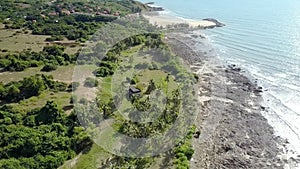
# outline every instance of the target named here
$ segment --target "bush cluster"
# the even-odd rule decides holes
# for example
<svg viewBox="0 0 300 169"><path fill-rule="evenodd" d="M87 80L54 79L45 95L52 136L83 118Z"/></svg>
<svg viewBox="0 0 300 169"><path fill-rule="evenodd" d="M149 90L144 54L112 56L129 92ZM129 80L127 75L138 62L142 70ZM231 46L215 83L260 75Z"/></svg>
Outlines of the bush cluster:
<svg viewBox="0 0 300 169"><path fill-rule="evenodd" d="M5 55L3 59L0 59L0 67L7 71L23 71L27 68L32 67L37 67L41 65L44 65L43 71L51 71L56 69L58 65L66 65L70 63L75 63L77 56L75 55L69 55L65 53L64 52L65 48L62 46L56 45L52 45L54 46L45 46L41 52L35 52L28 50L22 51L21 53L17 54L9 54Z"/></svg>
<svg viewBox="0 0 300 169"><path fill-rule="evenodd" d="M23 80L15 82L15 81L6 84L0 83L0 100L4 102L15 102L32 97L33 96L37 96L41 94L45 90L49 89L53 91L65 91L67 86L68 85L62 82L54 81L52 76L43 75L37 74L37 75L26 77Z"/></svg>
<svg viewBox="0 0 300 169"><path fill-rule="evenodd" d="M36 169L50 169L57 168L63 164L67 160L72 158L81 151L88 146L91 145L91 141L82 127L81 128L74 113L68 116L58 107L56 103L52 101L48 101L46 105L42 108L33 110L27 113L19 112L14 111L5 106L0 109L0 130L1 134L0 145L0 168L11 169L25 169L29 168Z"/></svg>

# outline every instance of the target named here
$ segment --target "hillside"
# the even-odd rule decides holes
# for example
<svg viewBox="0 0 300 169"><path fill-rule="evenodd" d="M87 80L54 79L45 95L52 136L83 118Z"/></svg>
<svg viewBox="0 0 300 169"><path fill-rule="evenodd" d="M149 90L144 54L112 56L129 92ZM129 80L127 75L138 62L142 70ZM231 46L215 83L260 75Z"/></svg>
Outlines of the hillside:
<svg viewBox="0 0 300 169"><path fill-rule="evenodd" d="M185 86L184 82L196 83L197 77L186 70L178 56L174 55L164 40L164 34L151 25L144 18L134 14L151 8L133 0L116 1L112 0L91 1L85 0L45 0L41 1L29 0L5 0L0 2L0 103L0 168L11 169L17 169L92 168L155 168L162 165L174 168L188 168L193 151L191 144L191 139L196 130L191 123L183 123L193 117L190 111L182 111L180 105L192 102L191 86ZM153 140L138 144L142 147L135 153L155 151L155 155L150 156L146 154L137 159L137 154L130 154L136 157L128 158L124 155L109 151L107 144L117 145L117 139L123 145L120 150L132 151L132 146L136 146L134 142L124 142L118 138L110 137L114 133L107 133L103 130L106 137L96 138L98 129L104 123L94 123L104 120L114 120L113 127L117 132L134 138L151 137L169 130L176 125L176 139L169 143L176 148L156 147ZM140 119L146 115L155 121L139 124L126 118ZM139 95L127 97L128 87L135 88L140 91ZM154 106L155 97L166 105L161 110L160 115L157 111L160 106ZM117 109L115 99L122 101L122 105ZM124 93L124 98L117 98L116 93ZM79 69L82 74L77 78L76 74ZM149 112L138 114L133 110ZM121 82L126 86L115 85ZM193 110L192 106L183 108ZM94 92L90 96L88 91ZM143 148L143 144L149 146Z"/></svg>

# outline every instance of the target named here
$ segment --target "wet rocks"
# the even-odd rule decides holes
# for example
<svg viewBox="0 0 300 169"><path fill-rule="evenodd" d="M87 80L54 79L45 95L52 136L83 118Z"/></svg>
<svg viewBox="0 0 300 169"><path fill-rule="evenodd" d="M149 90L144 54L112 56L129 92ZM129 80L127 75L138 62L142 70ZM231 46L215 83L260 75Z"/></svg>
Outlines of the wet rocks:
<svg viewBox="0 0 300 169"><path fill-rule="evenodd" d="M199 98L203 98L201 102L201 107L196 121L196 125L201 131L199 138L195 138L193 144L195 151L191 164L191 168L224 168L228 169L237 168L247 168L256 169L261 168L280 169L284 168L285 162L279 157L283 152L278 147L281 143L279 138L274 135L273 129L268 123L266 119L262 116L261 111L267 109L260 105L261 98L260 94L264 89L258 86L243 74L242 70L235 65L230 65L226 67L216 64L213 60L212 52L208 52L204 55L193 50L199 49L196 42L189 42L193 40L185 37L180 39L180 36L176 35L176 38L168 38L171 45L177 55L181 56L190 64L195 66L195 60L201 63L199 68L204 70L198 71L199 81Z"/></svg>
<svg viewBox="0 0 300 169"><path fill-rule="evenodd" d="M212 18L205 18L207 19L202 19L204 20L212 22L216 24L215 28L216 27L220 27L227 26L225 24L220 22L216 19Z"/></svg>

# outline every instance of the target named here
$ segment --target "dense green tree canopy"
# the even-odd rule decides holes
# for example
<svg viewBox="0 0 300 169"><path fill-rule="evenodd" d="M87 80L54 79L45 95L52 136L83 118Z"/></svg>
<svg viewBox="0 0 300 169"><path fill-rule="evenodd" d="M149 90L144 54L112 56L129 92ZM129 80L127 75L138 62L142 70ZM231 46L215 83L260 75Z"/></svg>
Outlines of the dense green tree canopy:
<svg viewBox="0 0 300 169"><path fill-rule="evenodd" d="M91 143L88 136L80 126L74 114L67 116L62 109L59 108L56 103L52 101L48 101L45 106L40 109L33 110L25 114L11 111L8 107L2 107L0 110L0 131L1 135L0 144L0 168L15 169L21 168L28 169L26 168L39 169L53 169L58 167L63 164L63 162L73 157L86 146Z"/></svg>
<svg viewBox="0 0 300 169"><path fill-rule="evenodd" d="M37 75L26 77L22 80L17 82L14 81L7 84L0 83L0 100L3 102L16 102L23 99L26 99L33 96L37 96L41 94L44 91L48 89L54 91L65 91L67 87L67 84L61 82L55 81L54 81L52 76L49 76L37 74Z"/></svg>
<svg viewBox="0 0 300 169"><path fill-rule="evenodd" d="M70 0L61 1L59 0L55 1L47 0L40 1L32 0L12 0L8 1L0 1L0 21L6 25L6 28L18 29L23 28L31 29L33 34L44 35L51 35L55 37L64 36L70 40L74 40L82 38L87 39L89 35L91 35L106 22L114 21L117 17L126 15L126 14L139 12L148 8L146 5L130 0L117 1L113 0L89 1L83 0L76 1Z"/></svg>

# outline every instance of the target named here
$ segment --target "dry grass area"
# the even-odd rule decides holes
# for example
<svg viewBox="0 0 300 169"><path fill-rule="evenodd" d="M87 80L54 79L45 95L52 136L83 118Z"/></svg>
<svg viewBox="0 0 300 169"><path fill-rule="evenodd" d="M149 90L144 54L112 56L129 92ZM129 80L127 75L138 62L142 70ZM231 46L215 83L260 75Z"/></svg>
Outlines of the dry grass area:
<svg viewBox="0 0 300 169"><path fill-rule="evenodd" d="M91 72L97 67L94 65L77 65L79 66L71 65L66 66L60 66L57 70L50 72L40 72L41 67L37 68L30 68L25 71L21 72L4 72L0 73L0 82L7 83L14 81L19 81L26 77L32 76L36 74L41 74L52 75L54 79L60 81L64 82L68 84L74 81L80 81L81 83L80 87L76 90L76 94L83 96L88 93L92 93L96 94L96 90L96 88L91 90L95 90L95 91L89 91L90 88L83 87L83 81L86 79L81 79L73 78L73 74L76 69L83 71ZM73 92L45 92L39 96L34 97L24 100L19 103L12 104L16 108L24 110L30 110L35 108L39 108L46 104L47 100L53 100L60 106L65 109L66 113L70 113L71 107L70 102L70 98ZM80 75L76 77L81 77ZM84 77L86 76L81 76Z"/></svg>
<svg viewBox="0 0 300 169"><path fill-rule="evenodd" d="M74 68L76 66L72 65L67 65L69 66L59 66L57 70L50 72L45 72L39 71L43 68L42 67L34 68L28 68L27 70L20 72L4 72L0 73L0 82L7 83L11 82L12 81L17 81L21 80L25 77L32 76L36 74L42 74L51 75L55 78L53 79L64 82L69 83L73 80L72 79Z"/></svg>
<svg viewBox="0 0 300 169"><path fill-rule="evenodd" d="M65 40L56 42L46 42L47 37L48 38L52 36L44 35L33 35L32 36L31 31L27 30L17 29L18 30L11 29L7 29L3 28L5 27L1 22L0 25L0 55L6 54L7 52L16 53L28 49L32 49L32 50L37 52L42 50L44 46L49 45L55 44L59 44L64 46L66 47L66 51L65 52L69 54L75 54L81 47L81 45L80 45L74 41Z"/></svg>
<svg viewBox="0 0 300 169"><path fill-rule="evenodd" d="M43 68L42 67L34 68L28 68L27 70L20 72L4 72L0 73L0 82L7 83L11 82L12 81L17 81L21 80L25 77L32 76L36 74L39 74L52 75L54 79L63 82L67 83L71 83L73 81L83 82L87 76L92 76L92 72L97 68L96 65L69 65L67 66L59 66L57 70L51 72L47 72L39 71ZM74 72L78 74L73 78L73 76ZM88 74L81 75L82 71Z"/></svg>
<svg viewBox="0 0 300 169"><path fill-rule="evenodd" d="M65 53L70 54L74 54L78 52L78 50L79 50L83 47L79 45L78 45L74 47L72 46L67 46L65 50Z"/></svg>
<svg viewBox="0 0 300 169"><path fill-rule="evenodd" d="M49 43L45 42L46 38L50 37L51 36L37 35L32 35L30 31L29 30L27 34L25 34L23 30L20 30L4 29L3 23L0 27L0 50L2 54L6 52L2 51L5 50L12 52L19 52L26 49L31 49L34 51L40 51L42 50L44 46L48 44Z"/></svg>
<svg viewBox="0 0 300 169"><path fill-rule="evenodd" d="M14 103L9 105L13 105L16 108L20 109L26 112L36 108L40 108L44 106L47 102L47 101L51 100L55 101L58 105L58 106L62 108L67 112L65 113L70 113L67 111L72 109L67 107L71 107L70 102L70 98L72 93L68 92L53 92L47 91L49 92L45 92L38 96L31 97L31 98L20 101L20 103Z"/></svg>

